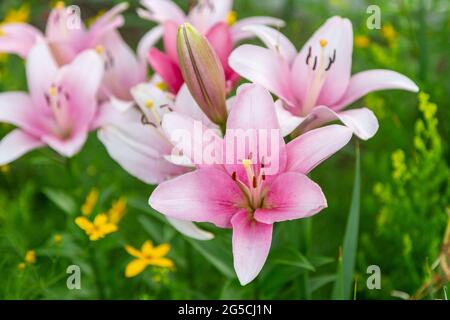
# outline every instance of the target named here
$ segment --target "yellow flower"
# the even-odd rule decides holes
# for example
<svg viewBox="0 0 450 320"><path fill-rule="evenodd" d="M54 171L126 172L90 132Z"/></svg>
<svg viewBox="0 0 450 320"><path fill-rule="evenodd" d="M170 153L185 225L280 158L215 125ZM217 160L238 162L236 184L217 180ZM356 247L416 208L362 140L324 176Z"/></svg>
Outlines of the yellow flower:
<svg viewBox="0 0 450 320"><path fill-rule="evenodd" d="M22 271L26 268L26 264L24 262L20 262L22 263L19 263L17 267L18 267L18 269Z"/></svg>
<svg viewBox="0 0 450 320"><path fill-rule="evenodd" d="M1 171L4 175L5 174L9 173L10 169L10 166L8 165L4 165L0 166L0 173Z"/></svg>
<svg viewBox="0 0 450 320"><path fill-rule="evenodd" d="M53 238L54 242L59 245L62 241L62 236L59 234L55 234Z"/></svg>
<svg viewBox="0 0 450 320"><path fill-rule="evenodd" d="M27 264L32 264L36 263L36 255L34 250L30 250L26 252L25 259L24 259Z"/></svg>
<svg viewBox="0 0 450 320"><path fill-rule="evenodd" d="M114 224L118 224L122 217L124 216L126 208L126 199L123 197L113 203L111 208L108 213L108 217L110 222Z"/></svg>
<svg viewBox="0 0 450 320"><path fill-rule="evenodd" d="M366 36L362 35L359 35L355 37L355 46L358 48L366 48L368 47L370 43L370 39Z"/></svg>
<svg viewBox="0 0 450 320"><path fill-rule="evenodd" d="M5 18L2 23L17 23L26 22L29 20L30 10L30 5L27 3L21 5L18 9L11 9L7 11Z"/></svg>
<svg viewBox="0 0 450 320"><path fill-rule="evenodd" d="M389 44L389 45L393 46L396 42L397 38L397 33L393 26L390 24L386 24L388 25L384 25L381 30L383 36Z"/></svg>
<svg viewBox="0 0 450 320"><path fill-rule="evenodd" d="M154 266L162 268L167 268L171 269L175 267L173 261L165 257L170 250L170 244L162 244L156 247L154 247L151 241L146 241L142 246L140 251L128 245L125 246L125 250L131 255L136 258L127 265L125 272L125 276L128 278L134 277L144 271L147 266Z"/></svg>
<svg viewBox="0 0 450 320"><path fill-rule="evenodd" d="M95 188L93 188L88 195L81 209L84 216L89 216L92 212L98 200L99 196L99 191Z"/></svg>
<svg viewBox="0 0 450 320"><path fill-rule="evenodd" d="M108 216L104 213L96 216L93 222L92 222L83 216L77 217L74 222L88 235L91 241L96 241L104 237L109 234L117 231L118 229L117 225L113 224L108 221Z"/></svg>

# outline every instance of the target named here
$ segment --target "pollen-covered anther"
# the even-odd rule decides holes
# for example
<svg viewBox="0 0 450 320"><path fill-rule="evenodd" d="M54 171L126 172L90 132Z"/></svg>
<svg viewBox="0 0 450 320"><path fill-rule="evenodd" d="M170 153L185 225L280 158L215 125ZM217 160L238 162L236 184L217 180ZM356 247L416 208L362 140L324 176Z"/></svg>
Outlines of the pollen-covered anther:
<svg viewBox="0 0 450 320"><path fill-rule="evenodd" d="M234 25L236 23L237 19L237 12L232 10L233 11L229 11L226 18L226 23L230 26Z"/></svg>
<svg viewBox="0 0 450 320"><path fill-rule="evenodd" d="M152 109L154 107L154 103L153 100L150 99L145 102L145 106L149 109Z"/></svg>
<svg viewBox="0 0 450 320"><path fill-rule="evenodd" d="M245 159L243 160L242 161L242 165L243 165L245 169L249 169L252 165L252 161L249 159Z"/></svg>
<svg viewBox="0 0 450 320"><path fill-rule="evenodd" d="M65 3L62 1L57 1L55 5L55 9L60 10L65 9Z"/></svg>
<svg viewBox="0 0 450 320"><path fill-rule="evenodd" d="M321 47L324 48L327 46L328 42L328 41L324 39L320 39L320 40L319 42Z"/></svg>
<svg viewBox="0 0 450 320"><path fill-rule="evenodd" d="M103 55L105 52L105 48L101 45L97 45L95 48L95 50L98 54Z"/></svg>
<svg viewBox="0 0 450 320"><path fill-rule="evenodd" d="M56 97L58 94L58 88L55 86L51 86L48 90L48 94L52 97Z"/></svg>

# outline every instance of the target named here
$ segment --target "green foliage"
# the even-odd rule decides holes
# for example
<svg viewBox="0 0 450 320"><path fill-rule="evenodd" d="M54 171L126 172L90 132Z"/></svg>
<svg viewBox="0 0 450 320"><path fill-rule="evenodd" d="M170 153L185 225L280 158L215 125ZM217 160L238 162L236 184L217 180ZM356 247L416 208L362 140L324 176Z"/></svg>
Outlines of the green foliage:
<svg viewBox="0 0 450 320"><path fill-rule="evenodd" d="M436 116L438 109L436 104L429 102L429 96L424 93L419 93L419 109L423 117L415 122L414 151L410 154L400 149L392 153L392 175L389 181L380 182L374 185L373 191L378 199L380 206L373 232L364 234L363 240L365 261L380 265L383 275L383 282L384 292L388 293L392 290L404 291L410 294L414 293L426 279L431 264L437 259L447 219L446 209L448 205L450 193L449 178L450 171L447 163L443 157L443 141L438 132L438 123Z"/></svg>
<svg viewBox="0 0 450 320"><path fill-rule="evenodd" d="M68 161L48 149L33 152L6 167L0 167L0 298L11 299L257 299L330 299L335 281L345 282L346 298L352 297L352 281L358 279L355 292L356 298L392 298L391 291L398 290L413 294L428 278L430 268L437 258L446 224L449 199L449 174L448 153L450 89L448 78L450 49L448 45L450 18L448 0L381 2L383 30L366 29L366 9L370 1L239 0L234 2L239 19L252 15L271 15L285 19L288 25L283 30L298 49L327 18L336 14L350 18L356 36L362 36L353 54L353 72L381 68L393 69L409 76L436 101L437 105L429 102L426 94L419 95L419 108L415 108L415 95L403 92L386 92L370 94L354 106L371 108L380 120L380 130L374 139L361 143L361 166L359 238L355 227L355 211L348 217L354 187L355 157L351 145L313 171L312 177L322 187L330 207L310 219L276 224L270 256L259 277L246 287L240 286L235 276L231 256L231 232L206 225L201 226L217 236L211 243L185 239L169 225L164 217L148 207L148 198L154 187L144 185L124 172L107 154L94 134L80 154ZM122 197L127 198L127 209L117 231L93 243L75 223L75 218L81 215L86 196L93 187L101 192L89 220L110 209L112 202ZM175 271L150 267L134 278L126 278L123 271L133 258L124 249L125 244L138 248L147 240L152 240L155 245L167 243L172 247L168 256L175 263ZM0 55L0 91L27 90L23 61L19 57ZM136 17L137 1L133 1L125 16L127 25L119 31L134 48L141 36L154 24ZM30 0L30 23L44 29L47 12L52 2ZM78 0L72 2L81 6L83 17L93 17L100 11L122 1L96 1ZM379 265L382 273L382 290L368 290L365 286L366 268L373 264ZM74 263L82 269L82 290L68 290L66 268ZM25 1L5 0L0 2L0 22L13 9L18 9ZM10 125L0 124L0 138L14 128ZM25 263L28 251L35 251L36 262ZM179 0L179 4L186 10L190 1ZM337 259L344 238L343 259ZM353 255L357 255L353 273Z"/></svg>

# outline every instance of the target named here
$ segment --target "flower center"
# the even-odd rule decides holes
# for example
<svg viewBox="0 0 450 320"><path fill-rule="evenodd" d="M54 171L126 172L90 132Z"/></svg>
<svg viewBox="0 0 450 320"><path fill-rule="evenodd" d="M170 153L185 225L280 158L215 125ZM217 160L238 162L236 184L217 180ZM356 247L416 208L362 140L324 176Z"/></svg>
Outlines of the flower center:
<svg viewBox="0 0 450 320"><path fill-rule="evenodd" d="M327 56L327 49L328 41L324 39L320 39L319 43L320 45L320 51L319 55L313 56L312 47L310 46L306 60L306 64L308 67L308 78L310 79L306 93L306 96L302 108L302 114L305 115L309 114L316 105L317 100L319 96L324 83L326 79L326 73L329 71L336 60L336 49L334 49L332 55Z"/></svg>
<svg viewBox="0 0 450 320"><path fill-rule="evenodd" d="M70 137L71 131L71 125L68 112L68 104L70 100L70 96L68 92L66 92L62 86L51 85L48 91L45 95L45 97L48 107L51 109L56 125L55 133L63 139Z"/></svg>
<svg viewBox="0 0 450 320"><path fill-rule="evenodd" d="M237 173L233 172L231 177L237 184L239 188L242 192L246 200L246 209L248 209L251 214L257 209L263 207L264 201L264 197L266 193L266 188L264 188L264 184L266 177L264 171L264 160L259 165L253 164L251 155L246 159L242 160L242 164L245 170L246 174L247 181L242 181L237 177Z"/></svg>

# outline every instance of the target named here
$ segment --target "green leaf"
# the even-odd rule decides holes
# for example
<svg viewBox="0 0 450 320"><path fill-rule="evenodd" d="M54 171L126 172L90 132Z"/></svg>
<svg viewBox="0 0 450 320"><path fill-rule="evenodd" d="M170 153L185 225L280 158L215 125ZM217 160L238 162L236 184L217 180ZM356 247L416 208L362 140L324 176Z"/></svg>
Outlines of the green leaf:
<svg viewBox="0 0 450 320"><path fill-rule="evenodd" d="M297 250L293 248L284 248L272 252L271 257L271 262L276 264L280 264L290 266L301 268L310 271L315 271L314 267L308 259Z"/></svg>
<svg viewBox="0 0 450 320"><path fill-rule="evenodd" d="M151 238L158 243L163 243L165 239L164 240L163 228L161 228L161 224L159 223L155 223L151 218L147 216L142 215L138 217L138 220L147 233L151 236Z"/></svg>
<svg viewBox="0 0 450 320"><path fill-rule="evenodd" d="M358 237L359 228L360 202L360 158L359 143L356 146L356 165L352 201L345 232L343 246L342 257L339 262L338 269L336 276L336 280L332 295L333 299L339 300L350 299L351 297L352 283L356 257Z"/></svg>
<svg viewBox="0 0 450 320"><path fill-rule="evenodd" d="M310 287L311 293L312 293L323 287L328 284L331 283L336 280L336 275L334 274L328 274L319 276L316 277L312 277L310 280Z"/></svg>
<svg viewBox="0 0 450 320"><path fill-rule="evenodd" d="M185 237L186 241L188 241L193 248L198 252L208 261L219 271L224 275L229 278L235 278L236 276L233 267L232 259L229 248L225 248L219 241L219 237L213 240L207 241L208 242L194 240L189 238Z"/></svg>
<svg viewBox="0 0 450 320"><path fill-rule="evenodd" d="M59 208L62 210L70 216L76 216L77 214L77 209L76 202L72 197L65 193L59 190L49 189L51 188L46 188L42 191L47 197L50 200Z"/></svg>

